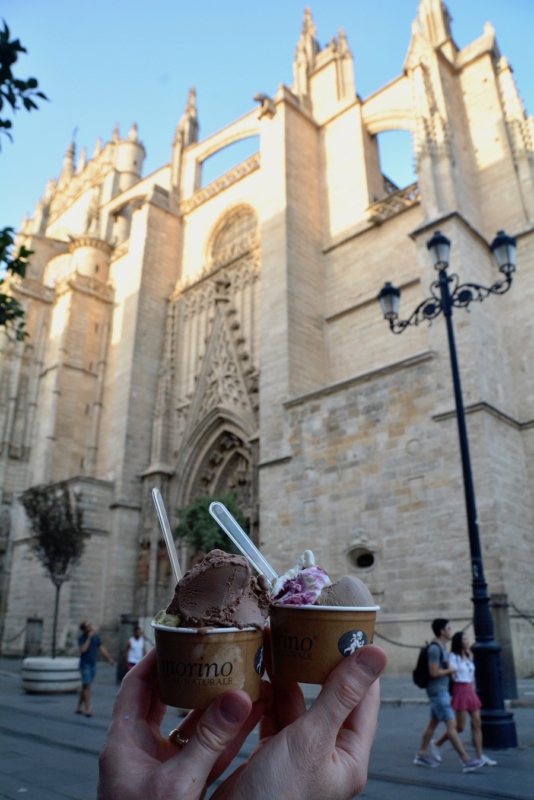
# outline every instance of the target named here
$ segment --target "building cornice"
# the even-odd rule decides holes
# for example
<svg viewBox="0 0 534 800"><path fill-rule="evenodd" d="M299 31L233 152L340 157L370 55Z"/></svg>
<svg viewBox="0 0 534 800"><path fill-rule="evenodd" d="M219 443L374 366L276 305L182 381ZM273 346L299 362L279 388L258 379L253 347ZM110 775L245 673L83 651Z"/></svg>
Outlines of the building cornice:
<svg viewBox="0 0 534 800"><path fill-rule="evenodd" d="M112 254L113 247L107 242L99 238L87 235L83 235L72 240L69 245L69 251L71 254L76 250L82 247L89 247L100 250L107 255Z"/></svg>
<svg viewBox="0 0 534 800"><path fill-rule="evenodd" d="M284 408L290 409L321 397L339 392L349 388L354 385L400 370L410 368L434 359L435 355L434 351L426 350L413 355L387 364L369 371L362 372L344 380L333 383L321 388L288 400L283 403Z"/></svg>
<svg viewBox="0 0 534 800"><path fill-rule="evenodd" d="M491 404L484 401L470 404L465 406L465 414L471 414L483 411L502 422L519 431L534 428L534 419L529 420L522 422L503 412ZM432 419L438 422L456 418L456 409L444 411L432 415Z"/></svg>
<svg viewBox="0 0 534 800"><path fill-rule="evenodd" d="M373 296L369 296L357 303L325 317L325 321L328 323L333 322L364 307L373 303L378 302L378 298L376 294L371 295ZM400 284L399 289L402 291L412 287L420 283L420 278L416 277L408 280Z"/></svg>

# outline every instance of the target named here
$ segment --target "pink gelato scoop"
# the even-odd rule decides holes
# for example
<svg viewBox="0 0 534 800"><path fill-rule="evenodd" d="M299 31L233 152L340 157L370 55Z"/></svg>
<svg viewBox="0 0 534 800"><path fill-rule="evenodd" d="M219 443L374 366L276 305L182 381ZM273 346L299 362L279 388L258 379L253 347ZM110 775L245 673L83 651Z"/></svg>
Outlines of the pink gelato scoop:
<svg viewBox="0 0 534 800"><path fill-rule="evenodd" d="M324 588L331 585L331 581L326 572L315 564L314 556L310 550L306 550L297 562L295 566L275 581L272 588L273 604L278 605L314 605Z"/></svg>

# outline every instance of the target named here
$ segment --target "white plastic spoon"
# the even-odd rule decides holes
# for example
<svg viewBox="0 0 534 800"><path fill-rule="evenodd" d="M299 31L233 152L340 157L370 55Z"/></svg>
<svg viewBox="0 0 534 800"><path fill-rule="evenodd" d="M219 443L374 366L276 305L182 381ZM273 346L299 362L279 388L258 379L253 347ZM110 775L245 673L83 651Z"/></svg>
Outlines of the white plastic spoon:
<svg viewBox="0 0 534 800"><path fill-rule="evenodd" d="M249 537L222 503L215 501L210 504L209 511L211 515L232 541L260 574L264 575L271 585L278 577L278 575L255 546Z"/></svg>
<svg viewBox="0 0 534 800"><path fill-rule="evenodd" d="M152 493L153 500L155 505L157 514L164 537L171 565L176 582L180 581L182 577L182 573L179 562L168 518L162 496L160 492L157 488L153 488Z"/></svg>

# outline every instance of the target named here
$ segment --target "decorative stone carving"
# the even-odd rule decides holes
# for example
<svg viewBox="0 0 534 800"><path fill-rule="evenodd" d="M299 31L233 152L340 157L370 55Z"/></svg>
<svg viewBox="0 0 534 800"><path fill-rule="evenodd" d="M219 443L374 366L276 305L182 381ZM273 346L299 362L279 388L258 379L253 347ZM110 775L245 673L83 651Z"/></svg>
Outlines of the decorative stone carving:
<svg viewBox="0 0 534 800"><path fill-rule="evenodd" d="M229 331L220 315L214 327L206 357L206 361L198 391L202 395L196 409L195 418L201 421L213 407L224 406L245 414L250 413L251 407L246 385L239 364L239 359Z"/></svg>
<svg viewBox="0 0 534 800"><path fill-rule="evenodd" d="M17 275L10 275L4 280L3 287L3 292L8 292L8 290L14 291L19 294L26 295L32 298L49 303L53 302L55 295L55 289L45 286L40 282L33 279L23 278Z"/></svg>
<svg viewBox="0 0 534 800"><path fill-rule="evenodd" d="M417 181L406 188L393 192L383 199L373 204L369 207L369 219L377 224L381 224L386 220L419 203L420 201L420 193Z"/></svg>
<svg viewBox="0 0 534 800"><path fill-rule="evenodd" d="M234 168L202 189L196 192L189 198L181 202L180 207L182 214L186 214L209 199L217 195L222 191L251 173L260 167L260 154L256 153Z"/></svg>
<svg viewBox="0 0 534 800"><path fill-rule="evenodd" d="M70 290L77 290L96 297L107 303L113 303L114 291L112 285L103 282L91 276L83 275L75 271L66 277L66 278L56 285L56 292L58 296Z"/></svg>

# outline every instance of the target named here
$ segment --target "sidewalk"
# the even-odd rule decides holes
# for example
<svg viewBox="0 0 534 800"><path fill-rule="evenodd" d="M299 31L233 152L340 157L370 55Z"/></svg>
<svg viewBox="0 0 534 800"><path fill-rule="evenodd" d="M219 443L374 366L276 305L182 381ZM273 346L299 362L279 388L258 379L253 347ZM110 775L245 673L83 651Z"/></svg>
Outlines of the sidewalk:
<svg viewBox="0 0 534 800"><path fill-rule="evenodd" d="M116 690L114 670L105 663L100 663L93 693L94 718L88 719L74 714L76 699L73 695L27 695L20 690L20 660L0 659L0 799L25 797L36 800L95 800L98 768L97 759L107 728ZM371 758L368 786L360 797L375 800L459 800L472 797L514 800L531 800L534 769L534 708L517 708L514 713L520 745L517 749L492 753L499 763L497 767L485 767L475 773L464 775L454 750L445 748L442 766L431 770L415 766L412 762L428 713L419 690L406 678L384 677L382 681L383 702L380 714L379 727ZM246 759L257 742L258 734L254 730L230 770ZM534 698L534 680L521 682L520 694L526 701ZM162 725L165 732L175 727L178 721L176 709L170 709ZM304 686L305 693L311 702L319 687ZM469 749L469 736L464 740Z"/></svg>

